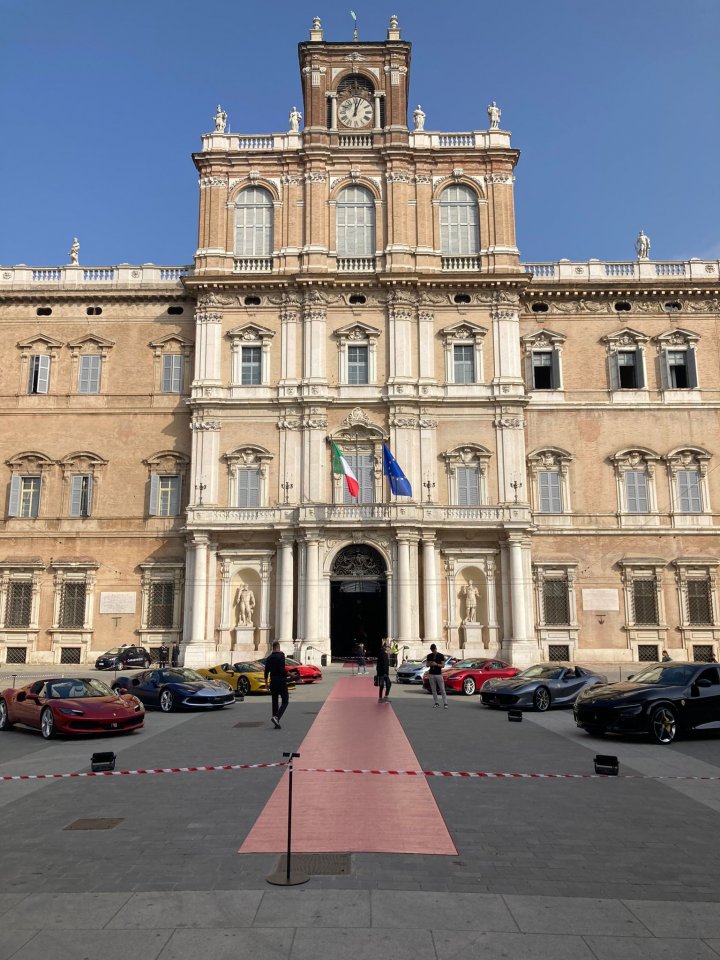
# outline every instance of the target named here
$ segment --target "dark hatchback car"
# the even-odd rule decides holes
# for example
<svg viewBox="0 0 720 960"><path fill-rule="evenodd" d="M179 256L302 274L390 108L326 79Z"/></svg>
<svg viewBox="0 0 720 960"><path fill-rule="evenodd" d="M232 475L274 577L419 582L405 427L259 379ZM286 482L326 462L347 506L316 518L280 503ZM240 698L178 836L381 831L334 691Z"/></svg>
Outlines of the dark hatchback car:
<svg viewBox="0 0 720 960"><path fill-rule="evenodd" d="M577 725L590 733L599 735L610 733L648 734L656 744L671 744L680 732L715 729L720 731L720 673L718 666L705 663L681 663L671 662L652 664L627 681L595 687L581 693L574 706L574 714Z"/></svg>
<svg viewBox="0 0 720 960"><path fill-rule="evenodd" d="M97 670L114 669L123 669L135 667L140 668L148 668L151 663L151 655L145 647L130 645L124 645L117 648L112 649L97 658L95 666Z"/></svg>

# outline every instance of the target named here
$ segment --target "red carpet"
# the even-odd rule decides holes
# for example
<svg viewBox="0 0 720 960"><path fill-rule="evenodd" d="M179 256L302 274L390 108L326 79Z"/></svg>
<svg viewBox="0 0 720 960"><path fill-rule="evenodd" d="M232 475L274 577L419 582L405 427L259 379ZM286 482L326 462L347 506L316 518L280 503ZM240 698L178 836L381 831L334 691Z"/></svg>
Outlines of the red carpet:
<svg viewBox="0 0 720 960"><path fill-rule="evenodd" d="M297 767L331 767L373 769L420 769L420 765L391 705L377 704L377 691L371 678L340 678L318 715L299 750L293 781L293 850L299 852L375 852L456 855L457 851L425 778L342 774L301 773ZM241 847L239 853L284 852L287 838L287 777L285 773Z"/></svg>

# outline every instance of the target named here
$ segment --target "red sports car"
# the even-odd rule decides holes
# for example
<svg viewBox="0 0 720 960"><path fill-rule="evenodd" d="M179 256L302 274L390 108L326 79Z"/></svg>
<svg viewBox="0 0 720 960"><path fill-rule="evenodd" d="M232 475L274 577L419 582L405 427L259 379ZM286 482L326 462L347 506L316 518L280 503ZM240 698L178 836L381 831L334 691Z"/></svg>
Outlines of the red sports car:
<svg viewBox="0 0 720 960"><path fill-rule="evenodd" d="M298 681L303 684L310 683L322 679L322 672L317 666L310 664L303 664L299 661L291 657L286 657L286 666L295 668L298 673Z"/></svg>
<svg viewBox="0 0 720 960"><path fill-rule="evenodd" d="M46 740L57 734L90 734L110 732L127 732L143 727L145 715L143 704L133 694L117 695L100 680L89 678L52 678L36 681L19 689L9 688L0 693L0 731L10 730L15 723L38 729Z"/></svg>
<svg viewBox="0 0 720 960"><path fill-rule="evenodd" d="M486 680L493 678L507 678L516 676L520 671L501 660L483 659L467 659L456 662L452 667L442 670L447 692L460 692L469 696L479 692ZM429 691L429 683L427 673L423 679L423 687Z"/></svg>

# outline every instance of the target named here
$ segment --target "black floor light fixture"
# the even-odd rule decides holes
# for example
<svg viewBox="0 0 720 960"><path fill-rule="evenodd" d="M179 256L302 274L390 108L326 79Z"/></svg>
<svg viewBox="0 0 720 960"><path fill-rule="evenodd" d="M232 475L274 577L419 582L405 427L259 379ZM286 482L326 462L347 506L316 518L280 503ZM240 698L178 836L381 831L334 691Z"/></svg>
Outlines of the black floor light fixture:
<svg viewBox="0 0 720 960"><path fill-rule="evenodd" d="M508 712L508 721L513 722L521 722L523 717L522 710L518 709L510 709Z"/></svg>
<svg viewBox="0 0 720 960"><path fill-rule="evenodd" d="M91 755L91 768L92 772L104 772L115 770L116 755L112 752L98 752Z"/></svg>
<svg viewBox="0 0 720 960"><path fill-rule="evenodd" d="M594 757L594 767L596 775L613 776L617 776L619 772L619 762L617 756L607 755L601 755L599 754Z"/></svg>

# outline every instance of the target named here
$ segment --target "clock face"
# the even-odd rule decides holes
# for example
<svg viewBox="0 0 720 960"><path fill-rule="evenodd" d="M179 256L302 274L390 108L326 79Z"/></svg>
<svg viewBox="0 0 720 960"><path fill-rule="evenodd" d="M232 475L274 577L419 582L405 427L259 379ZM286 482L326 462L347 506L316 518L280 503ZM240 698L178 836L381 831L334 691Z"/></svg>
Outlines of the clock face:
<svg viewBox="0 0 720 960"><path fill-rule="evenodd" d="M373 116L373 108L372 104L363 98L358 96L354 96L346 99L341 102L338 107L338 116L340 120L345 126L355 128L363 127L369 125Z"/></svg>

